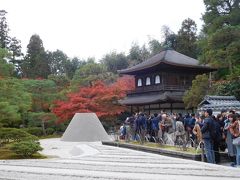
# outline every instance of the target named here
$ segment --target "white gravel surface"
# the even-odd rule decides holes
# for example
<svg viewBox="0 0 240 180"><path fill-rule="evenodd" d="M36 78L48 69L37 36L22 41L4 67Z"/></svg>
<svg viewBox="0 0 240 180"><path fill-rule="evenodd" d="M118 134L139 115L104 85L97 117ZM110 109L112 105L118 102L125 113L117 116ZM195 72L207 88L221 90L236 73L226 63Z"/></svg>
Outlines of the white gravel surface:
<svg viewBox="0 0 240 180"><path fill-rule="evenodd" d="M101 142L83 142L79 143L75 142L64 142L59 139L47 139L45 140L41 140L41 144L44 148L42 153L51 157L50 159L36 160L4 160L0 161L0 179L9 180L7 179L36 180L59 180L92 179L96 179L100 180L104 179L120 179L124 180L133 179L137 180L140 179L149 180L153 179L158 180L173 180L177 179L184 180L240 180L240 168L234 168L210 164L199 162L168 157L131 150L101 145Z"/></svg>

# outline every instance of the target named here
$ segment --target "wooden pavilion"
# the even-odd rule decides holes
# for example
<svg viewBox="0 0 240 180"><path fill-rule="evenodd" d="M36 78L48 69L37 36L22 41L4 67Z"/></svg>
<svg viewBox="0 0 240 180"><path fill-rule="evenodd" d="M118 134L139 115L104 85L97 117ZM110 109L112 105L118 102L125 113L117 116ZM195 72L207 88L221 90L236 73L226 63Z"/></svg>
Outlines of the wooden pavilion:
<svg viewBox="0 0 240 180"><path fill-rule="evenodd" d="M191 87L192 81L195 77L195 76L200 74L209 73L216 70L207 65L200 65L198 60L192 58L177 52L173 50L167 49L141 63L129 68L117 71L123 75L133 75L135 78L135 90L128 93L126 98L120 101L120 103L131 107L131 112L137 112L142 111L148 113L148 114L158 112L162 110L168 112L182 112L186 111L182 99L185 91Z"/></svg>

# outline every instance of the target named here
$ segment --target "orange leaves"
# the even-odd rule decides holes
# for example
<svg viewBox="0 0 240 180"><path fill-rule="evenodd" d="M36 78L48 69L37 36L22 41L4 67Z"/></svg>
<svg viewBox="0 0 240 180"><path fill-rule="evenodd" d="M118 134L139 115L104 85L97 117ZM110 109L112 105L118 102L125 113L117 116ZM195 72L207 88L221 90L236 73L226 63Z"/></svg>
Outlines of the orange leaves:
<svg viewBox="0 0 240 180"><path fill-rule="evenodd" d="M126 90L132 90L134 83L132 78L126 77L122 77L117 80L117 82L111 85L107 85L100 81L96 81L91 87L81 87L77 93L71 93L67 94L68 100L66 101L56 101L53 108L52 107L52 112L55 113L58 118L58 123L60 123L71 119L75 113L86 112L92 112L96 113L98 117L109 116L114 116L124 111L126 108L118 104L118 100L126 96Z"/></svg>
<svg viewBox="0 0 240 180"><path fill-rule="evenodd" d="M136 89L135 88L135 84L134 79L132 76L125 75L125 76L118 78L117 82L114 84L112 85L115 86L117 88L119 88L123 91L127 91Z"/></svg>

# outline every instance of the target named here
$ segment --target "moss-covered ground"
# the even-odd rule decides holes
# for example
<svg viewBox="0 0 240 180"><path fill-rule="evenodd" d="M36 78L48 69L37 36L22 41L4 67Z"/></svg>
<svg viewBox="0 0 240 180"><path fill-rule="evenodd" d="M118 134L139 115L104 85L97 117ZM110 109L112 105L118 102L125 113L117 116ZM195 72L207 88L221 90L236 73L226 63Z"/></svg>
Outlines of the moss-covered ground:
<svg viewBox="0 0 240 180"><path fill-rule="evenodd" d="M184 148L184 151L183 148L178 146L164 145L157 143L146 142L142 144L138 143L140 142L134 141L129 142L121 141L117 141L120 143L130 144L135 145L147 147L156 148L166 150L176 151L185 153L194 154L201 154L201 149L197 149L190 147Z"/></svg>

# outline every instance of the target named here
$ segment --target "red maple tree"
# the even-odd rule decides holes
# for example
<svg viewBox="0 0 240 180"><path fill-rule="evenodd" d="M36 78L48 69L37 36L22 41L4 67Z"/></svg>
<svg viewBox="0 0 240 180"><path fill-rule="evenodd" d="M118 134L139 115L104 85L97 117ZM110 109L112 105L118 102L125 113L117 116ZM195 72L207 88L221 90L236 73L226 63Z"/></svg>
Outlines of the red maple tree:
<svg viewBox="0 0 240 180"><path fill-rule="evenodd" d="M111 85L106 85L101 81L97 81L90 87L81 87L77 93L71 93L67 94L68 100L64 101L55 101L54 106L52 109L52 112L55 113L58 118L58 123L64 122L71 119L75 113L88 112L92 112L96 113L98 117L105 117L103 116L109 117L117 115L124 111L125 107L120 105L117 100L124 98L126 95L126 91L134 89L134 79L128 76L125 76L118 79L117 82Z"/></svg>

